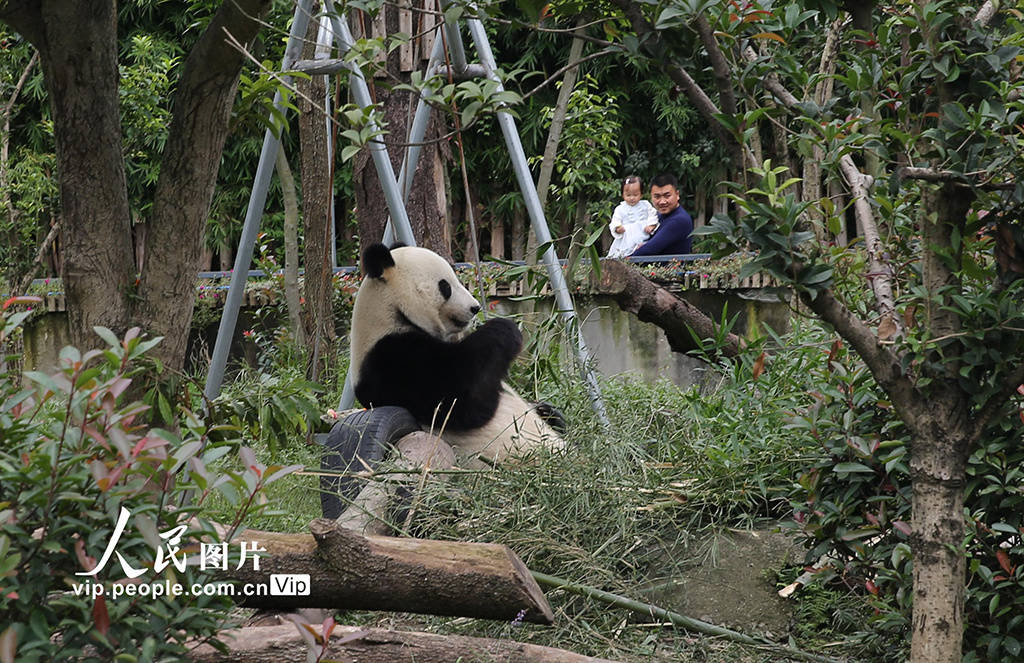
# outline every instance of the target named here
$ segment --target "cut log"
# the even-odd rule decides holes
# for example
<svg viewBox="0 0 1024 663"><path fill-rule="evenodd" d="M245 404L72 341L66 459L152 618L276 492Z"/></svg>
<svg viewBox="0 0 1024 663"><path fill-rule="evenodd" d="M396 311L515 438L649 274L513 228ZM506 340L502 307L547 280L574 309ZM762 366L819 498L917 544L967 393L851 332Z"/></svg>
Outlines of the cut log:
<svg viewBox="0 0 1024 663"><path fill-rule="evenodd" d="M242 606L267 609L325 608L383 610L481 618L512 621L522 612L522 620L538 623L551 623L554 615L542 592L523 562L506 546L495 544L455 542L360 535L325 519L316 519L310 525L311 534L291 534L246 530L235 538L252 548L254 543L266 551L260 557L258 570L247 564L242 569L225 572L222 577L248 584L249 589L272 587L271 576L278 574L300 574L309 576L308 595L271 596L268 591L250 591L261 595L235 597Z"/></svg>
<svg viewBox="0 0 1024 663"><path fill-rule="evenodd" d="M611 296L622 310L636 315L640 320L652 323L663 329L672 351L687 352L700 348L693 336L700 339L715 338L718 324L693 305L651 282L628 264L617 260L601 260L601 279L593 279L592 286L595 292ZM729 333L721 350L723 355L729 358L737 356L742 341L737 335Z"/></svg>
<svg viewBox="0 0 1024 663"><path fill-rule="evenodd" d="M613 663L607 660L585 656L564 650L512 641L355 627L349 626L336 626L331 633L326 651L321 643L311 646L321 660L340 660L353 663L451 663L455 661L487 663ZM306 653L310 647L293 624L276 626L247 628L224 632L220 635L230 650L222 654L209 645L203 645L192 651L191 659L198 663L303 663L307 661ZM320 625L313 625L314 632L320 633Z"/></svg>

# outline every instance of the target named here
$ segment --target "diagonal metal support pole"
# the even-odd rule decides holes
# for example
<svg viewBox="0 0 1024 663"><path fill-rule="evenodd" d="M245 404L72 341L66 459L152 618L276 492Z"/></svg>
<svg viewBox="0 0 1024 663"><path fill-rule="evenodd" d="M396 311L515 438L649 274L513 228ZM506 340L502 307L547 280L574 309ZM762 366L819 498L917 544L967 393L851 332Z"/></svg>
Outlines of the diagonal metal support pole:
<svg viewBox="0 0 1024 663"><path fill-rule="evenodd" d="M266 202L267 194L275 167L275 162L280 145L280 136L269 129L265 133L262 149L244 222L233 270L204 390L205 397L211 401L219 395L222 384L232 338L234 334L252 256ZM282 63L282 71L287 71L300 55L310 16L312 0L298 0ZM274 106L278 116L283 117L286 112L280 91L274 97Z"/></svg>
<svg viewBox="0 0 1024 663"><path fill-rule="evenodd" d="M498 111L497 118L505 140L520 189L538 242L549 245L543 256L558 310L570 332L575 335L575 351L594 411L604 426L610 425L606 409L594 371L590 354L583 335L559 260L551 243L552 239L522 145L514 119L508 112ZM485 29L479 19L471 18L466 21L480 60L488 73L488 78L498 83L498 91L503 90L496 72L496 64Z"/></svg>
<svg viewBox="0 0 1024 663"><path fill-rule="evenodd" d="M367 146L373 160L398 239L409 246L416 246L415 240L394 171L384 142L379 139L372 139ZM343 15L338 14L332 0L325 0L324 5L331 22L340 57L344 57L353 45L354 41L346 19ZM359 108L368 108L372 106L372 100L365 77L358 66L349 64L351 92ZM375 132L380 128L371 120L370 128Z"/></svg>

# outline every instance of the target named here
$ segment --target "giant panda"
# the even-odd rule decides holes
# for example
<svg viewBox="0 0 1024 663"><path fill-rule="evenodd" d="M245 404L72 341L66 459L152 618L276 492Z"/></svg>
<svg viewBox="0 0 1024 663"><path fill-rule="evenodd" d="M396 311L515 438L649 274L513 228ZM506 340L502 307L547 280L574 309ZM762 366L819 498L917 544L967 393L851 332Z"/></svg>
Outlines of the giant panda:
<svg viewBox="0 0 1024 663"><path fill-rule="evenodd" d="M562 449L565 442L538 411L504 382L508 369L522 347L522 336L514 321L494 317L473 330L471 325L480 309L478 302L457 278L451 265L438 254L423 248L374 244L364 251L362 266L365 277L356 295L350 332L351 352L351 374L355 382L355 393L363 407L400 406L407 409L425 429L440 432L466 466L482 466L521 456L538 447Z"/></svg>

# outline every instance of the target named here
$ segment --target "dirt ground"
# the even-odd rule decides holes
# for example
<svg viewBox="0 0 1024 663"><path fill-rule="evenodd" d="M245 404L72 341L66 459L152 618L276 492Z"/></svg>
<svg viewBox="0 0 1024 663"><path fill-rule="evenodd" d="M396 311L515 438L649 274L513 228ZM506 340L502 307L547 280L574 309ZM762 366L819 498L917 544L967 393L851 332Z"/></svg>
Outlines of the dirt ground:
<svg viewBox="0 0 1024 663"><path fill-rule="evenodd" d="M659 551L660 561L652 560L652 580L644 591L645 599L649 602L685 615L752 635L761 635L773 640L784 640L792 621L792 605L778 595L774 582L775 573L784 566L801 561L802 550L783 534L767 530L729 531Z"/></svg>

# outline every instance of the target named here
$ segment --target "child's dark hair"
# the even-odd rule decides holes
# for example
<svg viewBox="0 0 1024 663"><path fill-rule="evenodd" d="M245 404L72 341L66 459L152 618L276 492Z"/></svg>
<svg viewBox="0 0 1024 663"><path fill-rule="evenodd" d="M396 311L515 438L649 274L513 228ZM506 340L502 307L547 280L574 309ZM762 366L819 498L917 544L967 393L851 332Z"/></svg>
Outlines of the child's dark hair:
<svg viewBox="0 0 1024 663"><path fill-rule="evenodd" d="M642 180L638 175L630 174L625 177L622 182L622 186L624 189L627 185L635 183L639 185L642 191L643 187Z"/></svg>

